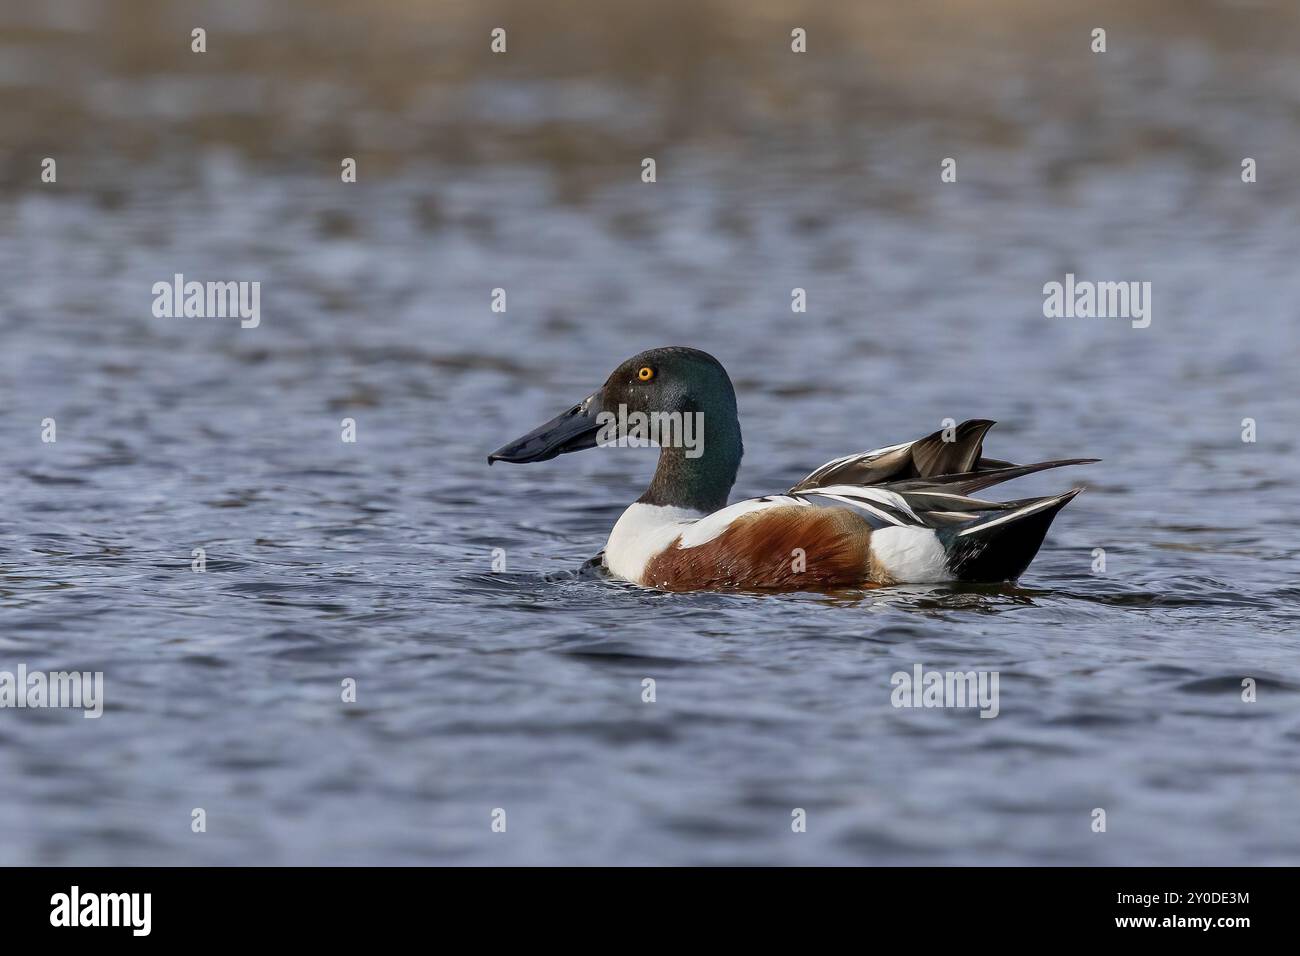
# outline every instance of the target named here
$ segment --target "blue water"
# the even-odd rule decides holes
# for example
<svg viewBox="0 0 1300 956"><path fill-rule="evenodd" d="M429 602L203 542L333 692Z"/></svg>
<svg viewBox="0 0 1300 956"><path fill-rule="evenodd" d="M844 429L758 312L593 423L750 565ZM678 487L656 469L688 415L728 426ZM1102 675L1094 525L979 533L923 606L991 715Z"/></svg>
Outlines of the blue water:
<svg viewBox="0 0 1300 956"><path fill-rule="evenodd" d="M837 167L821 143L668 148L658 184L602 174L574 196L536 162L419 160L351 186L224 147L191 145L165 160L96 168L95 179L12 186L0 199L0 474L0 669L104 671L105 714L0 709L0 864L614 863L1295 864L1300 862L1300 679L1296 301L1294 182L1240 183L1235 104L1208 111L1188 100L1166 122L1201 139L1088 155L1082 121L1043 114L1016 147L962 140L959 184L940 188L931 154L908 140ZM735 379L747 449L735 497L782 491L824 460L931 432L946 418L995 418L986 453L1015 460L1089 456L1102 463L1018 481L1015 497L1084 485L1017 588L905 587L824 595L655 594L582 570L654 469L650 449L602 449L533 466L485 465L485 454L588 394L626 356L671 343L714 353ZM151 286L179 272L199 280L261 280L262 323L153 317ZM891 707L890 676L923 667L1000 673L1000 715ZM1042 285L1065 277L1153 282L1153 321L1043 318ZM1295 124L1261 107L1259 141L1277 145ZM1176 74L1136 110L1199 82ZM790 313L791 288L807 288L809 313ZM508 290L507 313L489 310L492 288ZM57 442L41 442L42 419L56 419ZM342 419L356 420L357 442L340 441ZM793 809L807 811L807 833L791 832ZM191 832L193 809L206 810L207 832ZM1255 419L1258 440L1242 442L1242 419Z"/></svg>

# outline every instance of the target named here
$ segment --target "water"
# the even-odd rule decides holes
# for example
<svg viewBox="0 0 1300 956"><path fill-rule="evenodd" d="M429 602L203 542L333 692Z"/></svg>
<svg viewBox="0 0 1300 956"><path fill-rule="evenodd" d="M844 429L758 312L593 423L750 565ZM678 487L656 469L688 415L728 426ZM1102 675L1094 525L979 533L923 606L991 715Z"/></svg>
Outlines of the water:
<svg viewBox="0 0 1300 956"><path fill-rule="evenodd" d="M1267 182L1244 186L1236 175L1249 83L1226 67L1242 52L1198 40L1158 63L1133 56L1100 92L1146 77L1142 100L1102 95L1101 119L1052 112L1049 93L1005 82L996 109L946 142L944 112L873 116L874 127L782 139L779 121L754 117L755 138L665 147L658 184L638 182L640 150L622 171L532 155L468 163L432 154L340 186L336 158L289 167L240 143L197 143L132 164L85 147L84 169L61 160L59 188L13 182L0 200L0 384L6 501L0 512L0 670L103 670L107 705L99 721L65 710L0 710L0 862L29 864L618 863L1294 864L1300 862L1297 567L1295 221L1300 195L1278 169L1294 126L1267 96L1254 101L1254 151L1277 158ZM582 569L654 468L651 450L603 449L531 466L485 465L485 454L590 392L622 358L667 343L712 351L736 381L747 450L735 498L783 490L825 459L926 434L947 418L996 418L987 453L1016 460L1093 455L1103 463L1016 482L1016 497L1083 484L1018 588L904 587L829 595L656 595ZM1153 282L1152 327L1111 319L1044 319L1041 286L1066 274ZM150 286L179 272L196 279L262 281L262 324L152 317ZM891 674L914 666L1000 672L1000 715L891 707ZM486 101L514 103L483 141L508 140L554 101L525 81L481 86ZM937 187L937 156L959 154L959 187ZM612 86L596 120L561 116L607 129L623 108ZM1122 147L1160 115L1165 134ZM809 313L789 312L794 286L808 289ZM488 310L493 287L508 290L507 314ZM807 810L807 833L791 833L791 809ZM340 441L341 419L356 419L357 443ZM1107 833L1091 832L1093 808L1107 810ZM45 417L57 420L57 443L40 442ZM343 679L357 681L357 703L340 702ZM507 811L507 833L491 832L493 809ZM1258 441L1242 442L1242 419L1257 421ZM207 833L190 831L196 807L207 811ZM1258 701L1241 701L1244 677L1257 682Z"/></svg>

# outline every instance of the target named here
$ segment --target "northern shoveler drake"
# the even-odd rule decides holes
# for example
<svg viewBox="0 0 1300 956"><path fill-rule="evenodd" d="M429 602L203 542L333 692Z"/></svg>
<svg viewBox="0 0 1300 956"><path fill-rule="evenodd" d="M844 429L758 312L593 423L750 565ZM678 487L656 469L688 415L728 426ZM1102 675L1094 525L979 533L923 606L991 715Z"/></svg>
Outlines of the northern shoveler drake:
<svg viewBox="0 0 1300 956"><path fill-rule="evenodd" d="M971 493L1022 475L1098 459L1055 460L1023 465L983 457L982 442L993 421L972 420L916 440L839 458L821 466L785 493L726 504L743 454L734 387L722 365L709 354L688 347L646 350L621 364L597 391L547 423L491 454L487 461L536 462L596 446L657 438L661 449L656 472L646 492L620 516L603 551L605 565L612 574L639 585L669 591L716 590L820 590L906 583L997 582L1017 579L1035 556L1055 515L1081 488L1053 496L996 502L969 497ZM647 423L660 427L660 435L637 431Z"/></svg>

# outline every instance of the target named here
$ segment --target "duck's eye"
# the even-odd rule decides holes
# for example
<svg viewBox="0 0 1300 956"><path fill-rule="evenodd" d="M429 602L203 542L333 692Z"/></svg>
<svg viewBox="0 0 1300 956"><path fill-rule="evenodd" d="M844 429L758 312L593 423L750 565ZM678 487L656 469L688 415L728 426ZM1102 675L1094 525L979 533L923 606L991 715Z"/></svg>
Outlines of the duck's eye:
<svg viewBox="0 0 1300 956"><path fill-rule="evenodd" d="M655 375L654 369L648 366L644 366L639 369L637 375L638 379L643 382L647 382L653 379Z"/></svg>

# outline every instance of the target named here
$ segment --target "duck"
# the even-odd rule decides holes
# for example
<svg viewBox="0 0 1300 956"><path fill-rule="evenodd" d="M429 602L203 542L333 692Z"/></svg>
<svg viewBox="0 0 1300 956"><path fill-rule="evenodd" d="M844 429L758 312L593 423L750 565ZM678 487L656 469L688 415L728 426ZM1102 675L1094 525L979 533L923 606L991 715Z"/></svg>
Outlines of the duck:
<svg viewBox="0 0 1300 956"><path fill-rule="evenodd" d="M1094 463L1098 458L1061 459L1022 464L984 457L983 442L993 420L969 420L914 440L841 457L821 465L785 492L728 503L744 455L735 389L723 365L708 352L674 345L641 352L618 365L601 388L547 422L491 453L487 462L534 463L597 447L658 444L658 464L647 490L618 517L599 559L612 577L658 591L832 591L899 585L1015 582L1036 555L1056 514L1083 489L1078 486L1056 495L999 502L972 497L973 493L1015 478L1058 467Z"/></svg>

